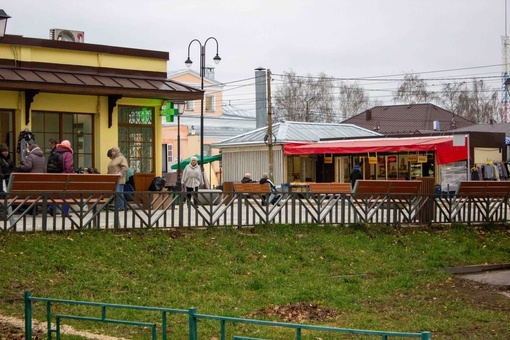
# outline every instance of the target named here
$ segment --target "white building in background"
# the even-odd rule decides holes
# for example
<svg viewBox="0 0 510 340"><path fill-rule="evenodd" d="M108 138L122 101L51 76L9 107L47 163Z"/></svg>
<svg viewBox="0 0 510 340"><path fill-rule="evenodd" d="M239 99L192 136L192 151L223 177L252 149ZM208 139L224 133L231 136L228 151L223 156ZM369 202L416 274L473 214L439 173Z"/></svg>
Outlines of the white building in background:
<svg viewBox="0 0 510 340"><path fill-rule="evenodd" d="M325 171L317 169L317 155L303 157L299 155L285 155L284 146L288 144L314 142L327 139L339 138L350 139L364 137L376 137L381 135L376 132L350 124L296 122L284 121L272 125L272 130L274 141L272 149L273 157L273 176L275 184L287 183L298 181L324 181L324 174L319 173ZM247 171L251 173L254 179L259 179L264 172L269 172L269 148L267 144L267 127L262 127L213 144L213 148L220 148L222 155L222 181L232 182L239 181ZM332 164L326 164L330 169Z"/></svg>

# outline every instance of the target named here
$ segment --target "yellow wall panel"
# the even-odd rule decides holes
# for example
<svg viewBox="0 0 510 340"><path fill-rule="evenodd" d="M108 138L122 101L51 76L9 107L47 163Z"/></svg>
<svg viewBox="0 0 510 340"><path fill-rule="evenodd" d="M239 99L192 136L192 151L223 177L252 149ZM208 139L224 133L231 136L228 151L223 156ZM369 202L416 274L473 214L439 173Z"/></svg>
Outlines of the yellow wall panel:
<svg viewBox="0 0 510 340"><path fill-rule="evenodd" d="M19 46L12 48L8 48L0 44L0 54L2 58L28 62L53 63L68 65L73 65L93 67L116 68L131 70L136 70L158 72L167 72L167 60L148 58L143 58L132 56L125 56L82 51L77 51L67 50L63 54L61 50L55 49Z"/></svg>

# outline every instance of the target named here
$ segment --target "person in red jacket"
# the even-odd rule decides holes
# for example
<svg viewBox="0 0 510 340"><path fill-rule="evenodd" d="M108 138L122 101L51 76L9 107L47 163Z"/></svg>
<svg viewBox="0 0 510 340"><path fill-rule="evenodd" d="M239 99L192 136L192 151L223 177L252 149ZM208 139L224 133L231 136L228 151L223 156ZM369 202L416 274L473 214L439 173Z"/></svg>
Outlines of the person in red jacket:
<svg viewBox="0 0 510 340"><path fill-rule="evenodd" d="M53 152L61 154L62 166L61 173L75 173L74 166L74 161L73 150L71 144L69 140L64 140L59 144L58 144ZM64 217L69 215L69 205L63 205L59 208L61 208L62 212L62 216ZM54 206L52 204L49 208L48 212L53 215L55 214Z"/></svg>
<svg viewBox="0 0 510 340"><path fill-rule="evenodd" d="M62 173L75 173L74 164L74 162L73 149L71 148L71 144L69 140L64 140L59 144L57 144L55 151L56 153L60 153L62 157Z"/></svg>

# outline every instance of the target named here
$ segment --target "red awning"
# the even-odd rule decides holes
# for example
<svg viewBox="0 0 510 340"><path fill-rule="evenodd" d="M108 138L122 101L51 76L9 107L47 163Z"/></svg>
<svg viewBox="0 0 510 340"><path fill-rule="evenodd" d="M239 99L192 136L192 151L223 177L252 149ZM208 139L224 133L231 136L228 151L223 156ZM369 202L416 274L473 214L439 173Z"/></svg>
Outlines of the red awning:
<svg viewBox="0 0 510 340"><path fill-rule="evenodd" d="M381 138L324 142L309 143L307 144L289 143L284 145L284 153L289 155L308 154L345 154L378 153L413 152L426 151L435 152L437 163L442 164L466 160L468 156L467 151L467 142L462 146L453 146L453 136L447 137L428 137L406 138Z"/></svg>

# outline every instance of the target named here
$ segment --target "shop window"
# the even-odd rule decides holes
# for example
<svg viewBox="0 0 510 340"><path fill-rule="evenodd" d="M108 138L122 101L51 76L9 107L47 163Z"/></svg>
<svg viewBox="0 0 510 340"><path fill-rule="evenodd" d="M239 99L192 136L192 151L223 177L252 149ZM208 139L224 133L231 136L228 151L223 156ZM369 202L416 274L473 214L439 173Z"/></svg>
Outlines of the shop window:
<svg viewBox="0 0 510 340"><path fill-rule="evenodd" d="M119 120L118 127L118 145L121 151L126 158L130 167L134 172L149 173L154 172L154 107L142 107L118 106L118 113Z"/></svg>
<svg viewBox="0 0 510 340"><path fill-rule="evenodd" d="M93 115L89 114L78 114L70 113L33 111L31 119L33 128L32 131L35 137L36 142L44 152L46 159L51 151L48 142L50 138L60 141L65 140L69 140L73 149L74 163L74 168L78 169L81 167L95 167L94 160L94 146Z"/></svg>

